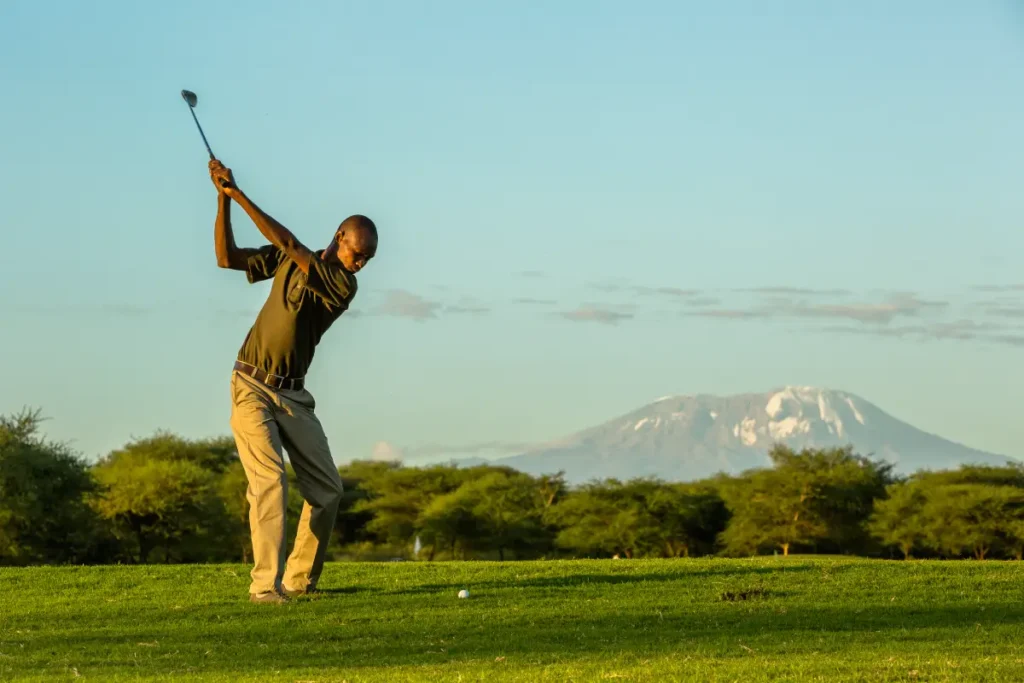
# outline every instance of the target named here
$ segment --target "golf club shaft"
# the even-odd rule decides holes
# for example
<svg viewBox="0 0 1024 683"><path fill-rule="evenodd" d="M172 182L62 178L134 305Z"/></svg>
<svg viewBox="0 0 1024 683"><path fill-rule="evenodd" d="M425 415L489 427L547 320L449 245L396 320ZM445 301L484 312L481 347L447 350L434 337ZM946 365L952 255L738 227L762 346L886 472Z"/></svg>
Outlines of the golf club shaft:
<svg viewBox="0 0 1024 683"><path fill-rule="evenodd" d="M201 135L205 145L207 149L211 160L216 159L207 140L199 122L194 112L194 109L190 106L189 108L193 118Z"/></svg>

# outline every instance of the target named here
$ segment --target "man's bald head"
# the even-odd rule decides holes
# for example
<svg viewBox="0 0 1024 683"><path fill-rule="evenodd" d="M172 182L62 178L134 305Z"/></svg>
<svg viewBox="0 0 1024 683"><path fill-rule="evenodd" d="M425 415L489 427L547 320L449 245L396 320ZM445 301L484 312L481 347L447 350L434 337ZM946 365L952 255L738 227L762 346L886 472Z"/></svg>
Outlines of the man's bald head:
<svg viewBox="0 0 1024 683"><path fill-rule="evenodd" d="M373 241L377 241L377 230L373 221L364 215L357 214L348 217L339 225L338 232L347 234L351 233L363 235L367 237L372 237Z"/></svg>
<svg viewBox="0 0 1024 683"><path fill-rule="evenodd" d="M376 254L378 239L377 230L373 221L364 215L357 214L348 217L339 225L334 239L327 251L334 251L337 257L346 268L352 272L357 272Z"/></svg>

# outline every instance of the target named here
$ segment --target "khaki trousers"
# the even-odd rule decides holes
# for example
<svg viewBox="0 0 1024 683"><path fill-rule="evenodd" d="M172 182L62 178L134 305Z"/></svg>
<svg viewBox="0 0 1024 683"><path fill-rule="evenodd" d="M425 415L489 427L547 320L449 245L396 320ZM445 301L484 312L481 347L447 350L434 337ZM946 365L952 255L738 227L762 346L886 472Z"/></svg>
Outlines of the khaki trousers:
<svg viewBox="0 0 1024 683"><path fill-rule="evenodd" d="M330 536L335 523L343 489L341 478L331 455L326 435L314 412L315 400L308 390L277 390L234 370L231 379L232 408L230 422L238 451L248 479L247 497L250 507L249 517L254 559L249 593L314 588L319 580ZM291 555L286 557L286 527L288 488L283 449L287 450L304 502Z"/></svg>

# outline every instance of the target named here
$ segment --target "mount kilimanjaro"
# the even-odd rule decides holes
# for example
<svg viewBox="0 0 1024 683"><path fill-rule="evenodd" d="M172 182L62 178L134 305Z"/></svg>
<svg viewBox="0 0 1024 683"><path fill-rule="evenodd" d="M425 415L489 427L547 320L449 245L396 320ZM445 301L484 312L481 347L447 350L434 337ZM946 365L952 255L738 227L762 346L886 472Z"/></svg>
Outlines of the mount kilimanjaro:
<svg viewBox="0 0 1024 683"><path fill-rule="evenodd" d="M721 397L706 395L666 397L599 425L517 455L500 459L495 462L535 475L564 470L567 481L577 483L593 479L654 476L671 481L688 481L712 476L720 472L734 474L750 468L771 466L767 454L775 443L783 443L795 449L851 445L856 453L892 463L897 473L908 474L919 469L946 469L969 463L999 465L1020 462L1012 458L977 450L920 430L893 417L866 400L847 392L807 387L788 387L774 391Z"/></svg>

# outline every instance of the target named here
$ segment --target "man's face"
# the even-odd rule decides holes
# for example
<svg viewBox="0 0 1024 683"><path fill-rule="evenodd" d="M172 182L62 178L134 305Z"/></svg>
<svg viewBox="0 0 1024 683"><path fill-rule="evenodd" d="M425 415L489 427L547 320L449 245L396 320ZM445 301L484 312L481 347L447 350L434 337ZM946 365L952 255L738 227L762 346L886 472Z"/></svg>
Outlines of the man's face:
<svg viewBox="0 0 1024 683"><path fill-rule="evenodd" d="M336 236L335 241L337 245L336 255L338 259L347 270L354 273L359 271L375 255L377 247L377 239L369 231L357 229L341 232Z"/></svg>

